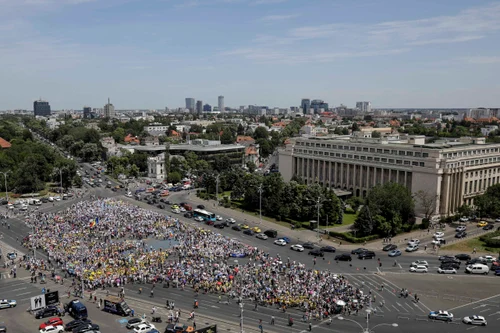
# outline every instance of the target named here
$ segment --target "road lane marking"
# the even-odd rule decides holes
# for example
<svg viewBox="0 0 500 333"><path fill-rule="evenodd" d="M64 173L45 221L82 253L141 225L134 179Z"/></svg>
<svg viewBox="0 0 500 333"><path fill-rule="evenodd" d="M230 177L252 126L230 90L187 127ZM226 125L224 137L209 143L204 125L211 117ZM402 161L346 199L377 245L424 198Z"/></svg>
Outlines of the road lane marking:
<svg viewBox="0 0 500 333"><path fill-rule="evenodd" d="M26 293L16 294L16 296L20 296L28 294L31 294L33 292L24 292Z"/></svg>
<svg viewBox="0 0 500 333"><path fill-rule="evenodd" d="M496 295L491 296L483 299L472 302L467 304L463 304L449 309L447 310L450 311L462 308L468 306L478 304L478 303L486 301L500 296L500 294L496 294Z"/></svg>
<svg viewBox="0 0 500 333"><path fill-rule="evenodd" d="M24 288L18 288L13 290L9 290L13 292L27 289L27 287L22 287Z"/></svg>

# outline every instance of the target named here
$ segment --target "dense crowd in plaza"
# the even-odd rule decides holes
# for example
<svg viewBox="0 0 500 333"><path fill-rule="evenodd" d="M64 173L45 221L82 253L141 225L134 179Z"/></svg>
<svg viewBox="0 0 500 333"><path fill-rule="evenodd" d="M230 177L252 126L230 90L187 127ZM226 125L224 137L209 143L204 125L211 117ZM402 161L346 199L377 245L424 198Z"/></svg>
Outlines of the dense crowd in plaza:
<svg viewBox="0 0 500 333"><path fill-rule="evenodd" d="M330 272L307 268L303 264L276 256L222 235L212 230L188 226L175 218L137 207L121 201L110 199L95 199L76 203L64 211L56 213L32 213L26 222L33 230L32 234L24 239L24 246L46 251L50 259L50 263L30 256L24 263L35 275L58 267L66 272L66 278L75 277L79 280L83 277L85 287L90 291L98 288L117 287L132 283L160 283L179 288L192 288L197 293L213 293L224 299L241 298L252 301L255 306L277 306L285 310L290 307L300 307L305 311L304 319L321 318L340 311L347 313L361 309L367 302L367 296L350 284L345 277ZM247 258L236 262L229 256L233 253L245 253ZM166 248L152 248L151 241L164 243Z"/></svg>

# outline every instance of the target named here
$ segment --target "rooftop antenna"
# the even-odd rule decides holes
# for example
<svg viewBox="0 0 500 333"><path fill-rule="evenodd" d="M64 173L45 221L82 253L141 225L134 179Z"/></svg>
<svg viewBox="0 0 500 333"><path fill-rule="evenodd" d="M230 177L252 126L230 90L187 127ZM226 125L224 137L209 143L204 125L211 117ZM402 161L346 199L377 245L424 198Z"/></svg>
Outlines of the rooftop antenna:
<svg viewBox="0 0 500 333"><path fill-rule="evenodd" d="M110 104L110 98L108 96L108 104Z"/></svg>

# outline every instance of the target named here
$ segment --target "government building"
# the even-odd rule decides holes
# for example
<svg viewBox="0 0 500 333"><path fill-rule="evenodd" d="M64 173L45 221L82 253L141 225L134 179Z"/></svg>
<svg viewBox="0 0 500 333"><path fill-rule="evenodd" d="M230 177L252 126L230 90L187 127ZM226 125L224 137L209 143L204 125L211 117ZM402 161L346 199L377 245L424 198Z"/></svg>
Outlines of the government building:
<svg viewBox="0 0 500 333"><path fill-rule="evenodd" d="M394 134L381 138L367 137L360 132L355 132L353 136L307 137L298 138L279 151L279 169L286 182L294 176L298 176L308 184L316 182L334 190L347 191L356 196L365 197L370 188L376 185L391 182L399 183L409 188L412 193L423 191L436 198L436 208L433 215L443 215L454 214L462 204L474 205L474 198L484 193L487 187L500 182L500 144L487 144L484 138L468 138L449 139L426 143L425 136L410 136L402 134ZM420 210L417 202L417 213Z"/></svg>

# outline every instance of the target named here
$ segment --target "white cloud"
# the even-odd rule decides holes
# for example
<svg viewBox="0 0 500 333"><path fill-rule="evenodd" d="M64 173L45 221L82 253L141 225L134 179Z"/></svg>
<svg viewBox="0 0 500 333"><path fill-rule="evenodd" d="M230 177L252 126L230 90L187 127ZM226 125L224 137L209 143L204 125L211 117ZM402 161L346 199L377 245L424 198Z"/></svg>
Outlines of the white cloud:
<svg viewBox="0 0 500 333"><path fill-rule="evenodd" d="M271 15L265 16L261 18L261 21L271 22L276 21L282 21L289 20L295 18L299 16L298 14L290 14L286 15Z"/></svg>
<svg viewBox="0 0 500 333"><path fill-rule="evenodd" d="M479 35L473 36L469 36L465 35L463 36L459 36L452 38L440 38L424 40L407 43L407 45L420 46L434 44L439 44L456 43L465 42L482 39L486 36L477 36Z"/></svg>

